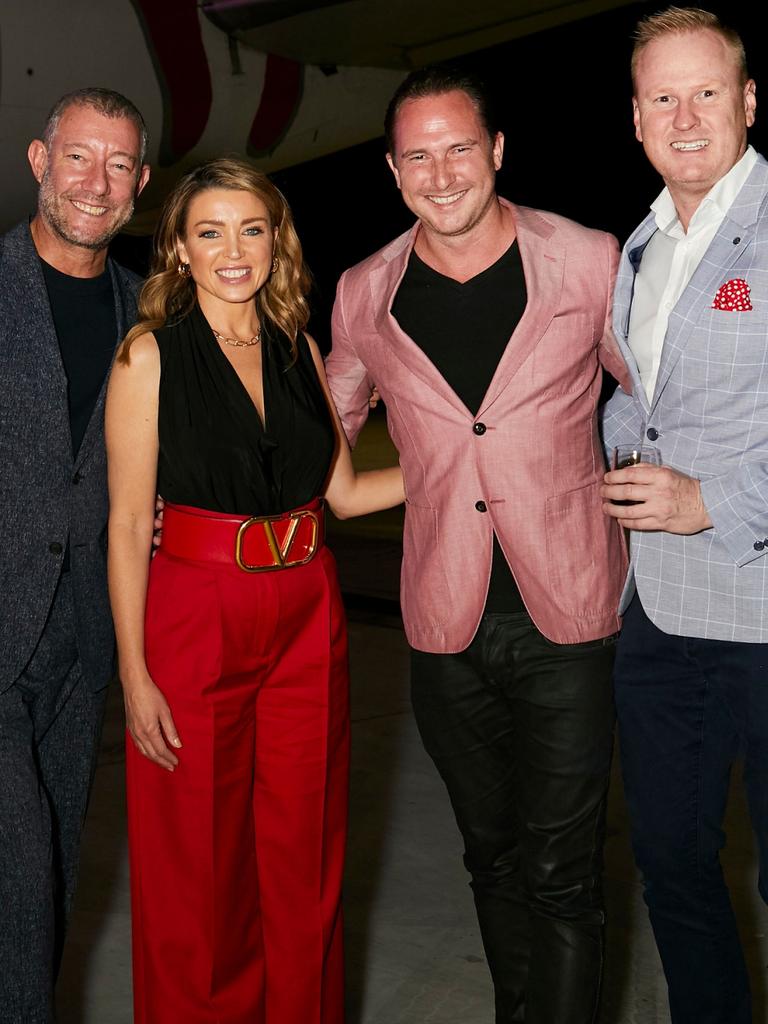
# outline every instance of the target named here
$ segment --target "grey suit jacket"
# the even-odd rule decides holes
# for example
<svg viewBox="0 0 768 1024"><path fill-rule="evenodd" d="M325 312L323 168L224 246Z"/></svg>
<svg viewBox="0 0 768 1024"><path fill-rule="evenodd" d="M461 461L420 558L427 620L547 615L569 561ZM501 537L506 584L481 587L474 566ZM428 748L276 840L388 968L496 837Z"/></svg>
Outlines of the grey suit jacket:
<svg viewBox="0 0 768 1024"><path fill-rule="evenodd" d="M61 571L64 549L69 541L78 648L87 685L96 690L108 683L114 666L114 640L106 582L107 487L103 421L106 383L99 397L76 459L72 455L66 381L40 263L26 222L3 236L0 260L0 596L0 692L16 681L32 654L43 629ZM115 346L135 319L139 278L108 260L115 298L117 329Z"/></svg>
<svg viewBox="0 0 768 1024"><path fill-rule="evenodd" d="M649 429L665 464L701 480L703 500L714 526L693 536L679 536L663 532L631 534L631 568L622 603L622 611L633 593L632 577L646 613L658 627L669 634L746 642L768 642L768 162L760 157L670 317L654 394L648 403L627 338L634 279L646 243L657 228L650 215L630 238L622 255L614 302L614 331L633 378L633 395L619 388L609 402L604 413L604 439L607 446L647 438ZM712 308L716 295L723 284L739 279L748 283L752 310L728 311Z"/></svg>

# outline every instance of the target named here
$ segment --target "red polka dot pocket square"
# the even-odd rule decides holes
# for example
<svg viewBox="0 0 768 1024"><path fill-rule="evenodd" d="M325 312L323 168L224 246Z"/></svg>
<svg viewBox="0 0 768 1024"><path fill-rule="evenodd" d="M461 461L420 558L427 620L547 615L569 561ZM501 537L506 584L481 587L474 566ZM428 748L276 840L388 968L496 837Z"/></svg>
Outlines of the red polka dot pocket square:
<svg viewBox="0 0 768 1024"><path fill-rule="evenodd" d="M711 307L713 309L729 312L751 311L753 307L750 300L750 288L745 279L736 278L728 281L719 288Z"/></svg>

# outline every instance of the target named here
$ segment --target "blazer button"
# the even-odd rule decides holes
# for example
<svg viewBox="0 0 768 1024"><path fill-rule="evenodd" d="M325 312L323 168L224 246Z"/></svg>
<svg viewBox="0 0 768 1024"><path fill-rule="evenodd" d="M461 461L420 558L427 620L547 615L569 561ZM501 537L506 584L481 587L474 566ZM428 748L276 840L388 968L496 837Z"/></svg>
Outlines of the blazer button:
<svg viewBox="0 0 768 1024"><path fill-rule="evenodd" d="M763 550L767 546L763 541L757 540L759 541L754 542L753 546L754 550L759 551Z"/></svg>
<svg viewBox="0 0 768 1024"><path fill-rule="evenodd" d="M72 481L73 485L78 485L81 481L81 475L79 471L74 474Z"/></svg>
<svg viewBox="0 0 768 1024"><path fill-rule="evenodd" d="M481 422L476 422L473 426L473 431L476 435L481 436L486 432L487 428L485 424Z"/></svg>
<svg viewBox="0 0 768 1024"><path fill-rule="evenodd" d="M659 435L658 431L655 428L651 427L646 431L646 435L649 440L654 441L658 439Z"/></svg>
<svg viewBox="0 0 768 1024"><path fill-rule="evenodd" d="M477 511L483 513L487 512L487 506L485 502L480 500L475 503L475 507Z"/></svg>
<svg viewBox="0 0 768 1024"><path fill-rule="evenodd" d="M49 552L55 555L60 555L63 551L63 547L61 543L53 541L49 545Z"/></svg>

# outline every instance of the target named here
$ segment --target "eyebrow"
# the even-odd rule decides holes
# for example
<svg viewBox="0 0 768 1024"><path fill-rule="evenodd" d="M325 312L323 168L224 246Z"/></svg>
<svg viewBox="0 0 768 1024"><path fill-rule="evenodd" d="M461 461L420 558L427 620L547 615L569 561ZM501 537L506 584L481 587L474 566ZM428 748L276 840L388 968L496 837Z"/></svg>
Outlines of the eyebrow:
<svg viewBox="0 0 768 1024"><path fill-rule="evenodd" d="M117 157L127 158L135 162L138 160L138 152L122 151L114 151L107 156L110 159ZM61 143L63 149L71 148L88 149L92 148L87 142L70 141Z"/></svg>
<svg viewBox="0 0 768 1024"><path fill-rule="evenodd" d="M451 142L447 148L454 148L458 146L474 145L478 144L478 140L474 138L468 137L468 138ZM414 154L428 152L429 148L427 145L423 147L415 147L411 149L405 150L400 153L400 157L407 157Z"/></svg>
<svg viewBox="0 0 768 1024"><path fill-rule="evenodd" d="M216 226L224 226L227 222L217 219L202 219L194 224L193 227L198 227L205 224L208 224ZM264 217L253 217L240 222L240 226L245 226L257 223L269 223L268 219Z"/></svg>
<svg viewBox="0 0 768 1024"><path fill-rule="evenodd" d="M691 87L695 90L701 90L716 87L729 87L726 79L715 76L698 82ZM671 94L680 91L681 87L668 84L661 86L655 86L647 90L648 93L653 93L662 95Z"/></svg>

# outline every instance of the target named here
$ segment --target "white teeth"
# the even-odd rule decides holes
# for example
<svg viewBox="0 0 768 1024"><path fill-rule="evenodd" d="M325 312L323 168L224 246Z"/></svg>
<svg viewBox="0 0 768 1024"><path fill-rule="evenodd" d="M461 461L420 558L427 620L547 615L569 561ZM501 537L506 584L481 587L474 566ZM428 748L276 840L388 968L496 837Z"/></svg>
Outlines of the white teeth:
<svg viewBox="0 0 768 1024"><path fill-rule="evenodd" d="M693 151L705 148L709 145L709 139L703 140L696 140L688 142L679 141L671 144L673 148L679 151Z"/></svg>
<svg viewBox="0 0 768 1024"><path fill-rule="evenodd" d="M249 273L250 268L234 268L232 269L224 269L216 271L219 275L229 279L238 279L243 277Z"/></svg>
<svg viewBox="0 0 768 1024"><path fill-rule="evenodd" d="M107 211L107 207L101 206L93 206L76 200L72 200L74 206L78 209L91 215L95 215L97 216L102 215Z"/></svg>
<svg viewBox="0 0 768 1024"><path fill-rule="evenodd" d="M427 197L432 202L439 205L449 205L457 201L466 193L466 189L460 192L449 196L437 196L431 195Z"/></svg>

